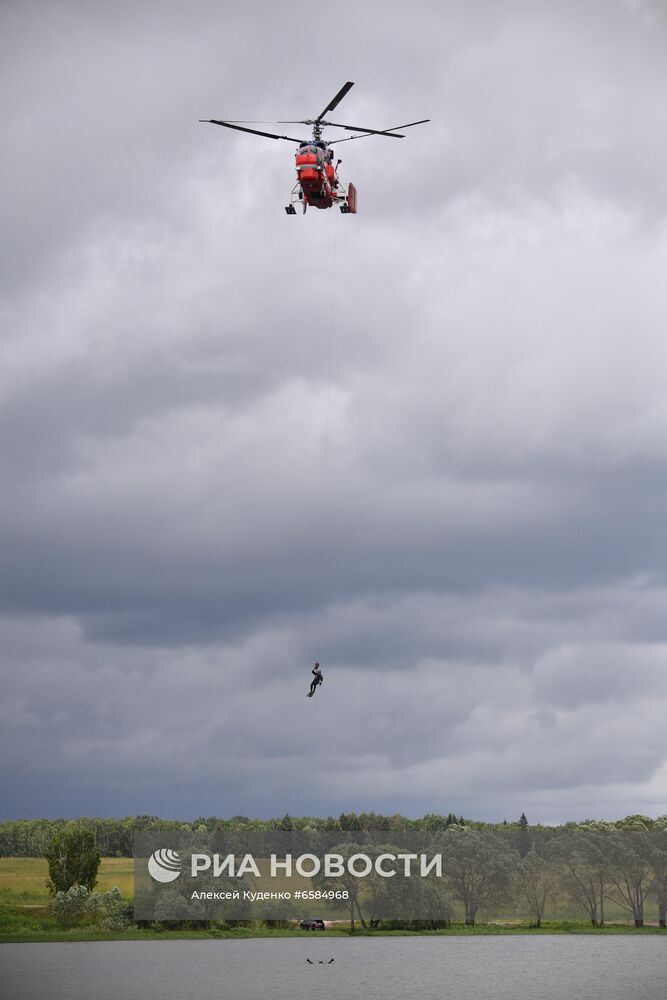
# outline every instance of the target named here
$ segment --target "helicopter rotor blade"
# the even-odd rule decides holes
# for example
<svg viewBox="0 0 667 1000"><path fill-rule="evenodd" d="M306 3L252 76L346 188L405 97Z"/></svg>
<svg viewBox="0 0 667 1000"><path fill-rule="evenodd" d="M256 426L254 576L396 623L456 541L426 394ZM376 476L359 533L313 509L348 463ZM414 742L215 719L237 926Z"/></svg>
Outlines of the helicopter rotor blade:
<svg viewBox="0 0 667 1000"><path fill-rule="evenodd" d="M344 138L327 142L327 146L331 146L345 141L350 141L356 139L364 138L368 138L372 137L377 134L382 135L386 133L377 133L365 132L365 133ZM397 136L402 138L405 136Z"/></svg>
<svg viewBox="0 0 667 1000"><path fill-rule="evenodd" d="M332 100L315 120L318 123L328 111L335 109L335 108L354 85L354 82L349 82L348 80Z"/></svg>
<svg viewBox="0 0 667 1000"><path fill-rule="evenodd" d="M421 124L425 123L430 122L430 119L425 119L414 122L389 128L387 131L389 133L394 132L400 129L411 127Z"/></svg>
<svg viewBox="0 0 667 1000"><path fill-rule="evenodd" d="M364 132L371 134L385 135L395 137L405 137L398 134L398 130L429 122L431 119L425 119L416 122L395 126L382 130L378 130L370 129L358 126L340 125L336 125L336 123L327 122L326 124L351 130Z"/></svg>
<svg viewBox="0 0 667 1000"><path fill-rule="evenodd" d="M352 130L362 131L364 135L348 137L348 139L333 140L327 144L330 145L340 142L372 135L381 135L389 137L394 137L405 138L397 130L406 128L425 123L430 121L430 119L425 119L420 121L392 127L386 130L376 130L364 129L357 127L341 125L335 127L340 127ZM326 123L333 126L335 123Z"/></svg>
<svg viewBox="0 0 667 1000"><path fill-rule="evenodd" d="M244 127L240 125L218 120L211 119L207 120L198 120L201 122L214 124L245 132L275 139L281 139L301 144L303 140L288 136L276 134Z"/></svg>
<svg viewBox="0 0 667 1000"><path fill-rule="evenodd" d="M352 131L358 131L371 134L387 135L393 137L398 137L402 138L405 136L398 135L394 129L379 130L361 127L359 126L353 126L334 123L328 121L322 124L328 126L341 128Z"/></svg>
<svg viewBox="0 0 667 1000"><path fill-rule="evenodd" d="M305 122L295 121L287 122L283 120L245 120L227 119L226 123L251 124L280 124L285 123L300 124ZM199 120L202 121L209 122L213 120Z"/></svg>

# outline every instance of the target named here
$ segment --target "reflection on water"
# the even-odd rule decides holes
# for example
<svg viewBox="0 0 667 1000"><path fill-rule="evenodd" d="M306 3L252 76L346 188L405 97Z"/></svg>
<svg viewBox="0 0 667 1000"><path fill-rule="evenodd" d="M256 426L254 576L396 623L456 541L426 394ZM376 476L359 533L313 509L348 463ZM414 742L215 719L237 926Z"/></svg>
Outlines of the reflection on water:
<svg viewBox="0 0 667 1000"><path fill-rule="evenodd" d="M143 1000L213 1000L218 997L233 1000L311 1000L315 995L330 1000L408 1000L514 1000L535 997L545 1000L658 1000L667 999L667 937L637 937L471 937L343 939L319 935L310 939L281 939L0 945L0 997L4 1000L112 1000L139 996Z"/></svg>

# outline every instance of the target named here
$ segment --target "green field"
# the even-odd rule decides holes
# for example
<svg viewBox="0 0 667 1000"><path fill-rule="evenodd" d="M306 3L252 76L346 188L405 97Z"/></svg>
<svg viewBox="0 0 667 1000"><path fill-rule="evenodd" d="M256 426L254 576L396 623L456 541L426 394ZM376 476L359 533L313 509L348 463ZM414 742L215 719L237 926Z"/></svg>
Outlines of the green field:
<svg viewBox="0 0 667 1000"><path fill-rule="evenodd" d="M70 932L62 930L50 914L51 899L46 888L48 869L46 859L28 858L0 858L0 941L81 939L109 937L78 928ZM97 891L109 891L116 885L125 897L131 898L133 894L133 862L131 858L104 858L101 863Z"/></svg>
<svg viewBox="0 0 667 1000"><path fill-rule="evenodd" d="M26 905L46 906L51 901L45 885L49 874L46 860L42 858L0 858L0 904L9 896L15 901L19 900ZM96 890L100 892L110 891L116 885L125 897L131 898L133 894L133 858L104 858L101 862Z"/></svg>
<svg viewBox="0 0 667 1000"><path fill-rule="evenodd" d="M193 938L308 935L308 931L269 929L258 924L249 927L227 928L214 926L208 930L178 930L134 929L119 933L102 932L91 926L63 929L54 921L50 911L51 898L46 889L48 871L45 859L29 858L0 858L0 942L135 939ZM455 922L450 929L430 932L386 931L367 931L370 935L429 933L442 935L461 934L552 934L667 933L652 925L638 930L629 923L625 912L609 905L606 917L611 924L603 928L593 928L583 919L572 919L572 906L564 900L556 899L547 914L550 918L539 930L530 926L529 915L518 910L501 914L481 915L481 922L473 928ZM117 886L125 898L133 899L133 858L104 858L101 863L96 891L105 892ZM327 935L347 935L351 932L345 923L326 931Z"/></svg>

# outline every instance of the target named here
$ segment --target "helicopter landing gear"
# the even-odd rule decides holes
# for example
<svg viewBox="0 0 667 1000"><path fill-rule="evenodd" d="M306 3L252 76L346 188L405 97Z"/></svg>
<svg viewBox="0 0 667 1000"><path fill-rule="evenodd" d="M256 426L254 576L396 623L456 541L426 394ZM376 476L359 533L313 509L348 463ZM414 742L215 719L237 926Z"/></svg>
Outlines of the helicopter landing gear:
<svg viewBox="0 0 667 1000"><path fill-rule="evenodd" d="M292 204L289 204L291 205L285 207L285 210L288 215L296 215L296 210Z"/></svg>

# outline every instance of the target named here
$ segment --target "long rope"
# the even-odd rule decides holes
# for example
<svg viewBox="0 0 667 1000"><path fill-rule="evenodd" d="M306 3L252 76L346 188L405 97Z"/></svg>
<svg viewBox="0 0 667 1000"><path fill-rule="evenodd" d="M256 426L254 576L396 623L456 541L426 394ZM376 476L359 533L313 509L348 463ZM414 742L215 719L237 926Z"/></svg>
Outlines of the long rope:
<svg viewBox="0 0 667 1000"><path fill-rule="evenodd" d="M332 272L327 353L327 382L323 452L322 479L322 525L321 548L322 555L321 564L324 565L327 543L327 533L330 505L328 495L328 471L331 403L333 359L333 340L336 298L337 263L337 249L338 219L336 214L333 229ZM318 634L316 641L316 661L320 660L320 638ZM314 694L316 699L317 693L317 687Z"/></svg>
<svg viewBox="0 0 667 1000"><path fill-rule="evenodd" d="M337 217L333 229L332 279L330 301L330 313L328 337L327 382L327 390L325 420L324 451L324 467L323 484L326 489L329 442L329 429L332 375L333 355L333 340L335 309L335 300L337 269L337 236L338 230Z"/></svg>

